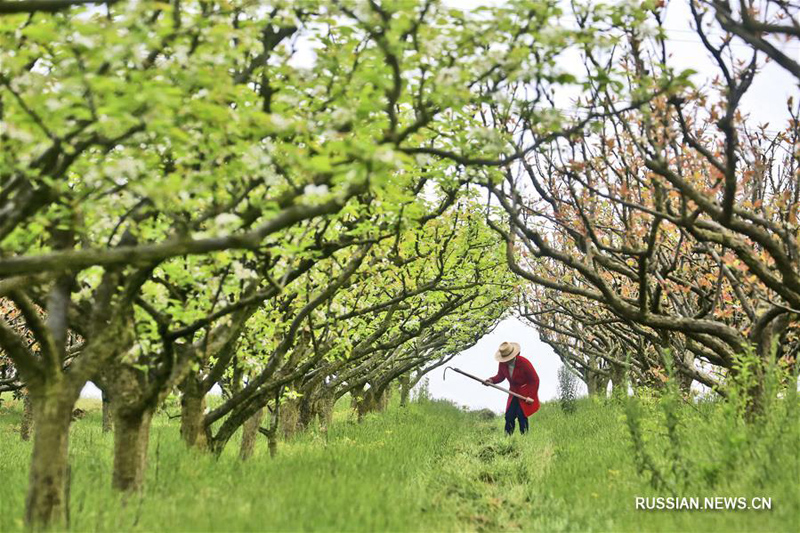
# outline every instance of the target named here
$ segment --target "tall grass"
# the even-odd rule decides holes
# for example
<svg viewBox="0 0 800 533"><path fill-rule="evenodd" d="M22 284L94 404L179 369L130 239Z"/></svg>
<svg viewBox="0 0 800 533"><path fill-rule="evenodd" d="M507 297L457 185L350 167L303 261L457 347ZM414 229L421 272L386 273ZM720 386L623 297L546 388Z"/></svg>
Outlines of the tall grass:
<svg viewBox="0 0 800 533"><path fill-rule="evenodd" d="M738 427L730 428L725 403L676 404L681 456L693 479L679 496L765 496L773 498L773 511L635 511L635 496L669 495L664 488L654 489L646 472L640 473L622 404L580 399L571 415L550 402L531 418L530 434L505 437L501 416L489 420L446 403L423 400L402 408L393 404L386 413L370 415L359 425L342 404L327 435L313 430L282 444L277 457L271 461L265 441L258 443L254 457L244 464L236 458L235 441L219 460L186 450L179 438L177 422L159 414L152 431L145 493L122 504L110 489L112 435L102 433L98 410L73 425L71 440L71 529L78 531L499 531L795 531L800 519L800 463L797 455L798 419L763 429L777 434L769 449L755 446L745 455L732 454L725 446L742 446ZM21 442L17 433L18 406L7 402L0 410L0 532L21 530L30 443ZM644 444L661 469L673 463L665 448L670 446L659 399L639 405ZM706 476L732 456L742 461L734 471ZM795 398L781 400L788 410Z"/></svg>

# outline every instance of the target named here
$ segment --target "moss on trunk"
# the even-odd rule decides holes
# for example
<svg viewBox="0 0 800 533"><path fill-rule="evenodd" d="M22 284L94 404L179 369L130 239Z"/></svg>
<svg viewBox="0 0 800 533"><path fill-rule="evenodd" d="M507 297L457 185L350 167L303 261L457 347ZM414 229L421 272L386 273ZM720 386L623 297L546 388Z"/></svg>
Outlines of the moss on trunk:
<svg viewBox="0 0 800 533"><path fill-rule="evenodd" d="M20 438L24 441L29 441L33 428L34 418L32 401L29 393L26 392L23 398L23 409L20 427Z"/></svg>
<svg viewBox="0 0 800 533"><path fill-rule="evenodd" d="M243 426L242 438L240 448L239 458L244 461L248 459L252 456L257 438L259 433L259 429L264 415L264 409L261 408L247 420Z"/></svg>
<svg viewBox="0 0 800 533"><path fill-rule="evenodd" d="M299 401L295 399L282 402L279 414L280 420L279 424L284 438L289 439L293 437L297 432L300 424L300 416Z"/></svg>
<svg viewBox="0 0 800 533"><path fill-rule="evenodd" d="M107 433L113 430L113 417L110 398L106 391L102 391L102 429L103 433Z"/></svg>
<svg viewBox="0 0 800 533"><path fill-rule="evenodd" d="M115 489L126 492L140 491L143 486L147 462L147 451L149 439L149 435L153 412L150 408L137 412L123 414L115 411L114 422L115 427L114 438L114 463L112 481L112 485Z"/></svg>
<svg viewBox="0 0 800 533"><path fill-rule="evenodd" d="M33 447L29 475L29 484L26 502L26 523L33 528L45 526L64 528L68 522L68 486L69 480L68 449L69 429L72 411L77 395L64 390L57 386L50 386L37 393L31 392L32 396L34 427Z"/></svg>
<svg viewBox="0 0 800 533"><path fill-rule="evenodd" d="M190 387L185 388L181 397L181 418L180 433L182 438L187 445L191 447L195 447L203 450L207 448L207 440L204 425L205 395L200 392L198 388Z"/></svg>

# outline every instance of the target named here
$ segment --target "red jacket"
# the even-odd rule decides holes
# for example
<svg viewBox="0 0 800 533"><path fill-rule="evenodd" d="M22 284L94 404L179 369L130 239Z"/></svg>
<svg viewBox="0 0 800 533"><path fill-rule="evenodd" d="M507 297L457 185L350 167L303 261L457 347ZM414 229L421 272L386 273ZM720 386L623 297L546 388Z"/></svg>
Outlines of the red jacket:
<svg viewBox="0 0 800 533"><path fill-rule="evenodd" d="M531 405L524 401L520 400L520 404L526 417L530 416L539 410L540 404L538 397L539 379L537 374L533 366L530 361L520 355L516 357L513 375L509 376L509 368L508 363L499 363L498 374L488 380L496 385L508 378L510 385L510 390L523 396L532 397L534 401ZM513 396L509 394L506 409L510 406Z"/></svg>

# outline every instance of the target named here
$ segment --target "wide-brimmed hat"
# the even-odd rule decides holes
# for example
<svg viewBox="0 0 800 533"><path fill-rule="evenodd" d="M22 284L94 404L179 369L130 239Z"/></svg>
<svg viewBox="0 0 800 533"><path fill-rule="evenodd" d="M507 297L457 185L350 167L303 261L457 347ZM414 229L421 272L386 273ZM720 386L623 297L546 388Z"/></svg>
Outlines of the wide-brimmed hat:
<svg viewBox="0 0 800 533"><path fill-rule="evenodd" d="M520 345L515 342L503 342L499 347L497 352L495 354L495 359L499 362L505 362L509 361L515 357L520 354Z"/></svg>

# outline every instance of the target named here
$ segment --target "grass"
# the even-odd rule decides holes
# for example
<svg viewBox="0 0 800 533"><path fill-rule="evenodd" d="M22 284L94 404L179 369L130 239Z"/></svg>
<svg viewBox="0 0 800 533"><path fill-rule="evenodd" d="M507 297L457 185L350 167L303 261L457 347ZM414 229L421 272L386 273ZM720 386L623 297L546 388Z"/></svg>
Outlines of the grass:
<svg viewBox="0 0 800 533"><path fill-rule="evenodd" d="M796 531L800 518L799 464L793 432L774 446L773 453L715 477L714 484L695 484L677 496L771 496L772 511L635 511L635 496L670 495L652 490L646 475L639 475L622 408L614 404L581 400L574 415L565 414L554 404L547 404L532 418L530 435L507 438L502 433L502 418L487 420L442 402L414 403L404 409L394 405L385 413L367 416L361 425L355 422L344 405L338 407L336 420L326 436L312 430L280 446L278 457L270 460L265 440L259 441L253 458L245 463L238 462L234 441L219 460L186 450L179 439L177 422L159 414L152 429L146 491L123 506L110 489L112 436L101 433L99 404L82 404L90 413L73 425L71 440L71 528L76 531L393 531ZM21 442L17 433L20 406L7 400L0 409L0 531L21 531L30 444ZM707 447L721 436L714 421L722 416L718 405L700 406L706 412L686 414L684 432L687 461L705 473L703 460L712 463L722 459L719 451ZM649 429L648 447L666 465L654 428Z"/></svg>

